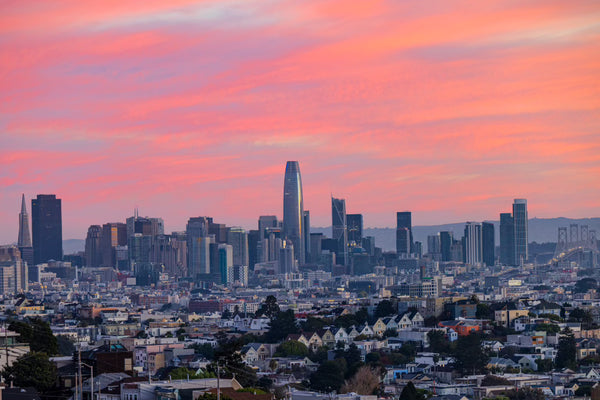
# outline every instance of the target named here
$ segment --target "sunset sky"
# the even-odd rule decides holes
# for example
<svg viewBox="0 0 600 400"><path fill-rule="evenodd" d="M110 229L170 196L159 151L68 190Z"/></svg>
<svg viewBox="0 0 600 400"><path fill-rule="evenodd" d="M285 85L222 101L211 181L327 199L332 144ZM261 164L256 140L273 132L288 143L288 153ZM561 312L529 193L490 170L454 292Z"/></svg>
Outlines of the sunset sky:
<svg viewBox="0 0 600 400"><path fill-rule="evenodd" d="M207 215L222 223L254 228L259 214L282 214L283 178L286 160L299 160L303 180L305 208L310 210L314 227L331 224L330 195L346 198L348 213L363 213L366 226L394 226L396 211L413 210L413 224L422 225L498 218L500 212L509 212L513 197L528 198L530 217L600 217L600 4L597 0L483 1L173 1L9 1L0 4L0 243L16 242L21 192L29 200L39 193L54 193L63 200L63 238L84 238L89 225L125 220L137 205L141 215L164 217L166 231L183 230L188 217Z"/></svg>

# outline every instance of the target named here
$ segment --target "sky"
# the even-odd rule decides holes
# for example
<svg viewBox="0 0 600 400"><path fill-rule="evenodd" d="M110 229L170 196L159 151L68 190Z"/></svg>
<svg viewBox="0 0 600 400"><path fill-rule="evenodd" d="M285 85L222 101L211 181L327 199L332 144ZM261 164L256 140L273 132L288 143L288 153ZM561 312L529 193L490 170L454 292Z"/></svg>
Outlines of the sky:
<svg viewBox="0 0 600 400"><path fill-rule="evenodd" d="M286 160L299 160L302 175L305 209L310 209L313 226L328 226L331 221L330 195L346 199L348 213L363 213L365 226L395 226L395 211L412 210L414 225L497 219L500 212L509 212L514 198L528 198L530 217L598 217L600 204L600 5L597 0L481 1L349 1L345 0L301 1L70 0L31 2L12 0L0 2L0 243L16 242L21 193L29 200L37 194L55 193L62 200L63 238L84 238L89 225L125 220L137 206L141 215L163 217L166 231L183 230L189 216L212 216L217 222L254 228L259 215L282 215L283 178Z"/></svg>

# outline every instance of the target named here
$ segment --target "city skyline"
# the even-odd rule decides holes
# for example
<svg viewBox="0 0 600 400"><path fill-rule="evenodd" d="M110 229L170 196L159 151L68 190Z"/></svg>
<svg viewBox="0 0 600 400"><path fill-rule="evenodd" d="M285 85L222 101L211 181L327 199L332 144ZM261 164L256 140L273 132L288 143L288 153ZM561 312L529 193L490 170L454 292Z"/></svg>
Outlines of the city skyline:
<svg viewBox="0 0 600 400"><path fill-rule="evenodd" d="M320 5L282 1L275 8L261 3L194 2L122 4L105 7L70 1L35 7L15 2L0 5L0 30L7 41L0 50L3 60L0 98L5 106L0 113L0 222L8 221L9 231L0 234L4 242L16 241L15 206L22 192L29 199L40 193L56 193L64 200L64 238L83 237L94 219L122 221L138 206L144 215L162 215L169 230L181 230L191 215L211 215L229 225L254 226L255 216L280 212L280 166L287 160L299 160L303 167L305 208L310 210L312 226L329 226L331 193L347 200L348 212L362 212L366 226L394 226L393 215L398 209L412 210L415 224L496 219L496 211L515 198L528 198L531 217L584 217L597 215L600 207L598 121L598 6L592 2L488 2L461 7L446 2L352 5L334 0Z"/></svg>

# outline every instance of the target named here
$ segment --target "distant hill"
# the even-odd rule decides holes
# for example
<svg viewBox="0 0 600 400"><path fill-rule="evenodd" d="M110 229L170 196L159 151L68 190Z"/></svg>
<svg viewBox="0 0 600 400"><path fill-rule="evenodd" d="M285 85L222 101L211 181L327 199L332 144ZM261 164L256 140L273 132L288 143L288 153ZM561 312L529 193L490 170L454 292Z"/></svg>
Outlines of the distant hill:
<svg viewBox="0 0 600 400"><path fill-rule="evenodd" d="M79 239L65 239L67 240L63 240L63 252L65 255L68 254L73 254L85 250L85 240Z"/></svg>
<svg viewBox="0 0 600 400"><path fill-rule="evenodd" d="M590 230L596 229L599 239L600 237L600 218L573 219L560 217L561 218L534 218L529 220L529 241L541 243L548 242L557 242L558 227L567 227L571 224L588 225ZM448 224L427 226L413 226L413 236L415 241L421 241L424 245L424 251L426 251L427 236L436 234L441 231L453 231L455 239L463 237L465 222ZM375 244L386 251L391 251L395 250L395 228L367 228L363 230L363 236L371 236L375 237ZM311 232L321 232L328 236L331 236L331 228L311 227ZM495 231L496 244L499 245L499 221L486 221L494 223Z"/></svg>

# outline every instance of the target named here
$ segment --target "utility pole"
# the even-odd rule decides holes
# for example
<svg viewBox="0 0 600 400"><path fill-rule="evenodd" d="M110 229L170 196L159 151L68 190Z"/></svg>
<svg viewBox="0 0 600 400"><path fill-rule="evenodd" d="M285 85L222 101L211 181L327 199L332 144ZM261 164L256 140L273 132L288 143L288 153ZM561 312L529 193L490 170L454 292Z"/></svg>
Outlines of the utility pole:
<svg viewBox="0 0 600 400"><path fill-rule="evenodd" d="M217 400L220 400L220 367L218 359L217 362Z"/></svg>
<svg viewBox="0 0 600 400"><path fill-rule="evenodd" d="M78 369L79 381L80 395L80 399L82 400L83 398L82 374L82 370L81 353L81 343L78 350Z"/></svg>

